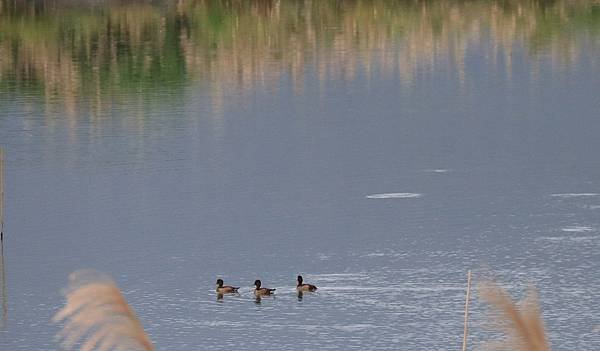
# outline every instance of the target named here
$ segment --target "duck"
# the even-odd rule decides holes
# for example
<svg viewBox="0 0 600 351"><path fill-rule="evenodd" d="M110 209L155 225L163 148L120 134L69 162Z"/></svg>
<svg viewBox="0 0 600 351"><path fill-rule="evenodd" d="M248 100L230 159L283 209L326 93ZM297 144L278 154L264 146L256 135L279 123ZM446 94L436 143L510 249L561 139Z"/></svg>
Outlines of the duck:
<svg viewBox="0 0 600 351"><path fill-rule="evenodd" d="M254 284L256 288L255 289L254 291L255 295L260 296L268 295L272 295L273 293L276 289L274 288L269 288L261 287L261 280L255 280Z"/></svg>
<svg viewBox="0 0 600 351"><path fill-rule="evenodd" d="M216 283L217 287L216 288L216 292L220 294L229 293L237 293L239 288L240 287L226 286L223 285L224 283L222 279L217 279Z"/></svg>
<svg viewBox="0 0 600 351"><path fill-rule="evenodd" d="M315 285L304 283L303 282L303 277L300 275L298 275L297 278L297 290L301 292L313 292L317 290L318 289Z"/></svg>

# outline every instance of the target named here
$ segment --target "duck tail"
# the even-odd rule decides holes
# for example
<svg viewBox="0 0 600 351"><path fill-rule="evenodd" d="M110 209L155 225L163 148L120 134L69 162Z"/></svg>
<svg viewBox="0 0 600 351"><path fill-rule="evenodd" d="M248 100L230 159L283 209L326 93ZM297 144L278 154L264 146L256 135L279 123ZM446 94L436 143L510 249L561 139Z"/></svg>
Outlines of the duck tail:
<svg viewBox="0 0 600 351"><path fill-rule="evenodd" d="M238 291L240 287L232 287L232 289L234 293L238 292Z"/></svg>

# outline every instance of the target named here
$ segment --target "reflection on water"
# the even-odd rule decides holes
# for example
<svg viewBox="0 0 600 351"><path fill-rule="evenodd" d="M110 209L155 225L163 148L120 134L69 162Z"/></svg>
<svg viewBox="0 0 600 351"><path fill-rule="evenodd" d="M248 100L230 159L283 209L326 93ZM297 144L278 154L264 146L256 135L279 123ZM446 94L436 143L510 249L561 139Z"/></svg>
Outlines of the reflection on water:
<svg viewBox="0 0 600 351"><path fill-rule="evenodd" d="M297 290L297 295L298 301L302 301L305 297L311 297L309 296L314 295L317 293L308 291Z"/></svg>
<svg viewBox="0 0 600 351"><path fill-rule="evenodd" d="M241 2L188 0L155 4L135 1L116 2L106 1L93 6L77 5L59 1L0 1L0 90L21 94L43 95L48 105L59 99L68 115L75 116L82 102L93 111L109 109L115 95L126 99L158 89L178 92L191 82L206 84L217 106L223 104L221 91L236 86L247 93L256 86L275 85L280 77L290 74L296 93L303 93L306 65L315 65L320 82L333 78L352 80L359 74L369 76L375 72L398 76L406 85L412 84L416 73L421 70L433 70L436 65L452 65L460 81L466 80L465 66L468 53L473 50L483 51L492 69L503 70L511 75L514 46L525 46L532 57L531 70L534 80L539 60L550 54L552 64L569 67L585 57L596 60L599 51L584 52L581 41L596 40L600 35L600 7L591 1L397 1L347 1L341 7L338 1L248 1Z"/></svg>
<svg viewBox="0 0 600 351"><path fill-rule="evenodd" d="M221 293L217 292L216 294L217 302L221 302L220 303L224 302L224 299L229 298L235 297L239 297L241 296L238 292L232 293Z"/></svg>
<svg viewBox="0 0 600 351"><path fill-rule="evenodd" d="M274 300L276 299L276 295L265 295L255 294L254 296L254 300L255 304L259 305L261 304L263 300L269 301L270 300Z"/></svg>

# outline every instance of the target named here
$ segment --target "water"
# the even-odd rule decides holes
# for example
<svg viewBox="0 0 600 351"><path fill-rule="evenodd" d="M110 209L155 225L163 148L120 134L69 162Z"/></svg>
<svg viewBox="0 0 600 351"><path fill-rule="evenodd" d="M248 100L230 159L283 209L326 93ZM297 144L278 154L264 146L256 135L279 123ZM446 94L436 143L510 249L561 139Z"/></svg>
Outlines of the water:
<svg viewBox="0 0 600 351"><path fill-rule="evenodd" d="M475 280L492 273L518 299L530 283L536 284L553 350L592 350L600 348L598 293L600 286L600 118L600 9L595 2L380 2L246 2L238 4L192 1L172 3L100 2L76 6L63 2L0 2L0 142L6 151L5 316L0 334L0 350L59 350L53 336L61 328L49 319L65 302L60 293L71 271L90 267L113 275L159 350L192 350L218 348L447 350L461 347L466 270L476 269ZM470 350L495 337L485 329L485 305L474 295L471 307ZM228 284L242 286L240 295L217 301L213 284L219 276ZM257 304L249 289L257 277L278 293ZM293 288L298 273L320 290L299 300Z"/></svg>

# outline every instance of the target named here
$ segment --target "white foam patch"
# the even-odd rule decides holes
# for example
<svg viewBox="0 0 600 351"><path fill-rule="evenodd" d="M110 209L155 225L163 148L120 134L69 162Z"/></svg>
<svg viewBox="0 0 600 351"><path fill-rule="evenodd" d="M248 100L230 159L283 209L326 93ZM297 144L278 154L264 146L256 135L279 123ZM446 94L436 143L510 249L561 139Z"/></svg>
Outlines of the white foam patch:
<svg viewBox="0 0 600 351"><path fill-rule="evenodd" d="M370 253L365 255L359 256L362 257L384 257L389 255L385 253L375 252L377 253Z"/></svg>
<svg viewBox="0 0 600 351"><path fill-rule="evenodd" d="M451 171L448 169L427 169L423 171L425 172L432 173L446 173Z"/></svg>
<svg viewBox="0 0 600 351"><path fill-rule="evenodd" d="M587 226L570 226L560 229L564 232L590 232L594 230L594 228Z"/></svg>
<svg viewBox="0 0 600 351"><path fill-rule="evenodd" d="M382 194L377 194L367 195L366 198L373 199L386 199L399 198L403 199L414 198L418 198L422 197L422 194L414 193L380 193Z"/></svg>
<svg viewBox="0 0 600 351"><path fill-rule="evenodd" d="M600 194L596 193L560 193L556 194L551 194L550 196L554 197L567 198L582 197L586 197L599 196Z"/></svg>

